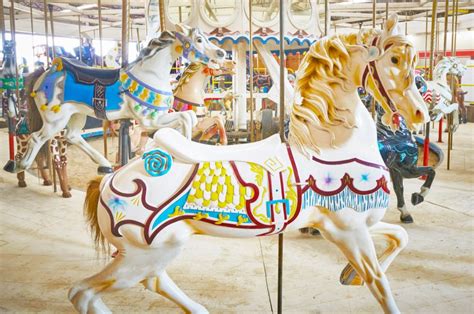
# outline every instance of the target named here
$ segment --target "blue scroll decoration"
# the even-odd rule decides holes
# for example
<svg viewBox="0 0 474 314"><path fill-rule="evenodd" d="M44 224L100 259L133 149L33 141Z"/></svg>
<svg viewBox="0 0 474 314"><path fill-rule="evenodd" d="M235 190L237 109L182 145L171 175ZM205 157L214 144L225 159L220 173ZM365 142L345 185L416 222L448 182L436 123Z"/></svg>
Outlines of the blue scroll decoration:
<svg viewBox="0 0 474 314"><path fill-rule="evenodd" d="M151 176L155 177L164 175L169 172L172 166L172 159L171 155L164 151L159 149L155 149L150 151L143 154L142 158L144 161L144 167L146 172Z"/></svg>

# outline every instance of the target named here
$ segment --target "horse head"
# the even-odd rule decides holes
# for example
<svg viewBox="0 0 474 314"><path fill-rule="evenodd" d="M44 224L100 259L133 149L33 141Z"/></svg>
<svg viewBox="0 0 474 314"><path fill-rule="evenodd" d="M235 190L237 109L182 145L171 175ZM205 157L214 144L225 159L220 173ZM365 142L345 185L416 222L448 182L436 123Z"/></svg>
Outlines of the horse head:
<svg viewBox="0 0 474 314"><path fill-rule="evenodd" d="M429 121L429 114L425 103L419 92L415 82L415 68L417 60L416 52L412 43L408 40L407 36L403 35L398 32L398 18L396 14L392 14L385 23L384 27L384 31L371 38L367 48L367 53L369 62L364 74L365 78L363 82L365 86L382 106L385 112L382 118L382 122L393 130L398 130L400 122L400 115L404 118L409 128L414 130L414 124L425 123Z"/></svg>
<svg viewBox="0 0 474 314"><path fill-rule="evenodd" d="M456 76L461 77L466 73L467 69L467 67L462 63L461 63L460 59L459 59L455 57L447 57L443 58L443 62L445 59L446 61L449 65L449 71L448 73Z"/></svg>
<svg viewBox="0 0 474 314"><path fill-rule="evenodd" d="M209 67L219 69L219 62L223 61L226 54L224 50L211 43L205 35L197 28L191 28L183 24L175 25L176 30L174 33L177 39L175 49L174 50L191 62L197 62L205 64Z"/></svg>

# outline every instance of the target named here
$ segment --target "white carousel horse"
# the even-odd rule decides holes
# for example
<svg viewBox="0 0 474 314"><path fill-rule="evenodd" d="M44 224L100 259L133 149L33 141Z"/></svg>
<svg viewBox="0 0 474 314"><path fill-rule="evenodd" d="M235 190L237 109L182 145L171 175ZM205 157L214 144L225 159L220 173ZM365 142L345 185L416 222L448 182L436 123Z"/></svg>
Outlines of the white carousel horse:
<svg viewBox="0 0 474 314"><path fill-rule="evenodd" d="M121 66L120 65L117 60L119 60L120 56L119 55L121 51L121 47L118 43L116 46L110 49L104 57L104 65L108 68L118 68Z"/></svg>
<svg viewBox="0 0 474 314"><path fill-rule="evenodd" d="M193 131L193 139L206 142L216 135L219 134L219 143L222 145L227 145L227 138L225 128L225 117L221 115L206 117L206 108L204 102L205 95L204 91L210 76L233 75L234 73L235 62L230 60L226 60L219 63L219 69L213 69L201 63L191 63L186 69L178 82L174 91L174 103L173 108L177 111L190 110L194 110L198 117L198 122Z"/></svg>
<svg viewBox="0 0 474 314"><path fill-rule="evenodd" d="M460 59L453 57L444 57L435 67L433 73L434 81L426 81L427 85L427 89L423 96L426 103L431 107L433 96L436 102L431 110L432 120L438 121L446 114L454 113L453 125L454 129L459 123L459 119L457 118L458 112L458 103L452 103L452 95L451 88L447 81L447 75L449 74L460 77L464 75L467 70L466 66L460 62Z"/></svg>
<svg viewBox="0 0 474 314"><path fill-rule="evenodd" d="M397 16L393 15L385 22L384 30L363 30L359 33L335 35L324 38L314 44L305 56L298 72L295 91L299 98L292 107L288 146L275 136L256 143L230 146L212 146L191 142L172 129L158 130L154 137L156 147L114 173L90 182L86 198L85 213L98 247L107 242L119 250L116 257L100 272L75 284L69 291L69 299L80 313L109 311L101 299L102 294L142 283L146 288L173 301L188 313L205 313L207 309L188 297L168 276L165 269L177 256L192 234L198 234L243 238L275 234L304 227L317 227L324 237L335 244L350 262L342 272L340 281L345 284L366 284L385 312L399 313L385 274L386 270L407 243L407 232L399 226L381 222L389 203L389 173L379 153L375 124L357 94L357 86L366 86L386 110L382 120L397 130L400 114L410 127L429 120L428 111L413 81L416 54L413 45L397 31ZM379 263L371 235L381 235L388 241Z"/></svg>
<svg viewBox="0 0 474 314"><path fill-rule="evenodd" d="M70 143L77 145L99 165L99 172L112 172L111 164L104 156L90 146L81 136L81 131L84 126L87 116L94 116L104 120L134 119L145 129L149 131L165 127L179 128L190 139L192 134L192 127L197 123L194 111L171 112L172 92L169 78L172 65L179 56L183 56L193 62L200 62L211 65L225 57L225 52L208 41L200 30L178 25L175 32L163 31L159 38L151 40L148 46L141 51L139 58L125 69L106 70L86 68L65 59L56 59L51 68L35 83L33 95L42 115L43 127L40 131L32 134L30 145L24 157L18 161L15 171L20 171L29 168L43 143L64 128L67 127L66 138Z"/></svg>

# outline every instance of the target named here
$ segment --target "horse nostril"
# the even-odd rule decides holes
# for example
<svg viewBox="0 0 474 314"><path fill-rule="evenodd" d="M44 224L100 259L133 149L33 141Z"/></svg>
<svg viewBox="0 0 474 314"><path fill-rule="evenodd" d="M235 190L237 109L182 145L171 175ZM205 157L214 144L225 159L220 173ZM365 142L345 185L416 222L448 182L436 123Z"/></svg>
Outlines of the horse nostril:
<svg viewBox="0 0 474 314"><path fill-rule="evenodd" d="M218 49L216 55L217 53L217 57L222 58L225 56L225 52L221 49Z"/></svg>
<svg viewBox="0 0 474 314"><path fill-rule="evenodd" d="M416 110L415 114L416 118L421 120L422 118L423 120L423 115L421 111L420 110Z"/></svg>

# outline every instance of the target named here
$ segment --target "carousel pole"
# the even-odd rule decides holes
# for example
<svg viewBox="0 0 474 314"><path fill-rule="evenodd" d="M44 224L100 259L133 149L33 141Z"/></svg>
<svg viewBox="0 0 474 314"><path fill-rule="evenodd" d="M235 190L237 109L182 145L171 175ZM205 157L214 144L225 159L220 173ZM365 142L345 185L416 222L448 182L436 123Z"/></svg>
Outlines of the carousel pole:
<svg viewBox="0 0 474 314"><path fill-rule="evenodd" d="M119 146L120 166L123 166L128 163L130 156L130 139L129 130L131 123L129 119L121 120L119 132ZM128 19L127 21L128 13L128 0L122 0L122 32L121 36L122 44L122 68L125 69L128 64Z"/></svg>
<svg viewBox="0 0 474 314"><path fill-rule="evenodd" d="M79 43L79 61L83 62L82 61L82 40L81 23L81 17L82 16L78 15L78 21Z"/></svg>
<svg viewBox="0 0 474 314"><path fill-rule="evenodd" d="M432 6L431 23L431 30L430 51L429 74L430 80L433 80L434 54L435 42L435 35L436 35L435 31L437 20L437 0L433 0ZM430 122L427 122L425 126L425 137L423 150L424 154L423 157L423 165L427 167L429 160L429 153L430 131ZM434 102L436 97L432 94L432 105Z"/></svg>
<svg viewBox="0 0 474 314"><path fill-rule="evenodd" d="M45 35L45 39L46 45L45 43L46 49L45 48L46 60L46 67L48 70L50 63L49 47L48 36L49 36L48 31L48 9L47 0L43 0L44 19Z"/></svg>
<svg viewBox="0 0 474 314"><path fill-rule="evenodd" d="M451 56L455 58L456 52L456 39L457 26L458 6L459 0L453 0L452 27L452 33L451 52ZM447 170L450 170L451 166L451 154L453 139L453 131L452 129L454 116L451 112L448 117L448 140L447 163ZM455 77L452 77L451 82L452 102L456 102L456 84Z"/></svg>
<svg viewBox="0 0 474 314"><path fill-rule="evenodd" d="M374 28L375 30L376 24L376 0L373 0L372 3L372 28ZM370 104L370 109L372 117L375 121L376 117L376 103L374 98L372 96Z"/></svg>
<svg viewBox="0 0 474 314"><path fill-rule="evenodd" d="M53 11L53 5L49 4L48 3L48 7L50 15L50 25L51 29L52 45L52 59L54 59L56 57L55 52L56 54L55 47L55 41L54 28Z"/></svg>
<svg viewBox="0 0 474 314"><path fill-rule="evenodd" d="M425 45L424 49L425 53L424 63L425 75L427 74L426 72L428 68L427 61L428 63L428 19L429 13L430 12L426 11L426 15L425 30ZM429 75L428 76L429 78Z"/></svg>
<svg viewBox="0 0 474 314"><path fill-rule="evenodd" d="M98 16L99 22L98 20L99 32L99 50L101 61L100 67L103 68L103 56L102 33L102 15L101 0L97 0L98 10Z"/></svg>
<svg viewBox="0 0 474 314"><path fill-rule="evenodd" d="M35 48L34 41L34 30L33 13L33 0L30 0L30 28L32 40L32 49L33 59L34 57L34 46Z"/></svg>
<svg viewBox="0 0 474 314"><path fill-rule="evenodd" d="M279 122L280 126L279 131L282 142L286 142L285 131L284 124L285 126L285 61L285 57L284 30L285 32L284 23L284 17L283 13L285 8L285 0L280 0L280 31L280 41L279 45L280 55L280 91ZM282 313L282 305L283 283L283 253L284 237L282 232L278 236L278 288L277 309L277 313L280 314Z"/></svg>
<svg viewBox="0 0 474 314"><path fill-rule="evenodd" d="M165 8L164 1L166 0L159 0L159 7L160 25L160 29L162 32L165 28Z"/></svg>
<svg viewBox="0 0 474 314"><path fill-rule="evenodd" d="M252 11L252 2L253 1L249 0L249 76L249 84L250 106L250 142L255 142L255 137L254 130L255 132L254 123L254 100L253 87L254 89L253 82L254 77L253 60L253 44ZM280 62L282 60L280 55Z"/></svg>
<svg viewBox="0 0 474 314"><path fill-rule="evenodd" d="M2 3L0 7L0 28L1 34L2 46L4 46L5 42L5 19L4 15L3 0L2 1Z"/></svg>
<svg viewBox="0 0 474 314"><path fill-rule="evenodd" d="M329 20L329 0L325 0L324 6L325 14L324 34L324 36L328 36Z"/></svg>
<svg viewBox="0 0 474 314"><path fill-rule="evenodd" d="M449 0L446 0L445 3L444 22L444 30L443 49L443 56L446 56L447 48L447 39L448 25L449 5ZM438 131L438 143L442 143L443 142L442 138L443 130L443 118L441 118L439 122Z"/></svg>

